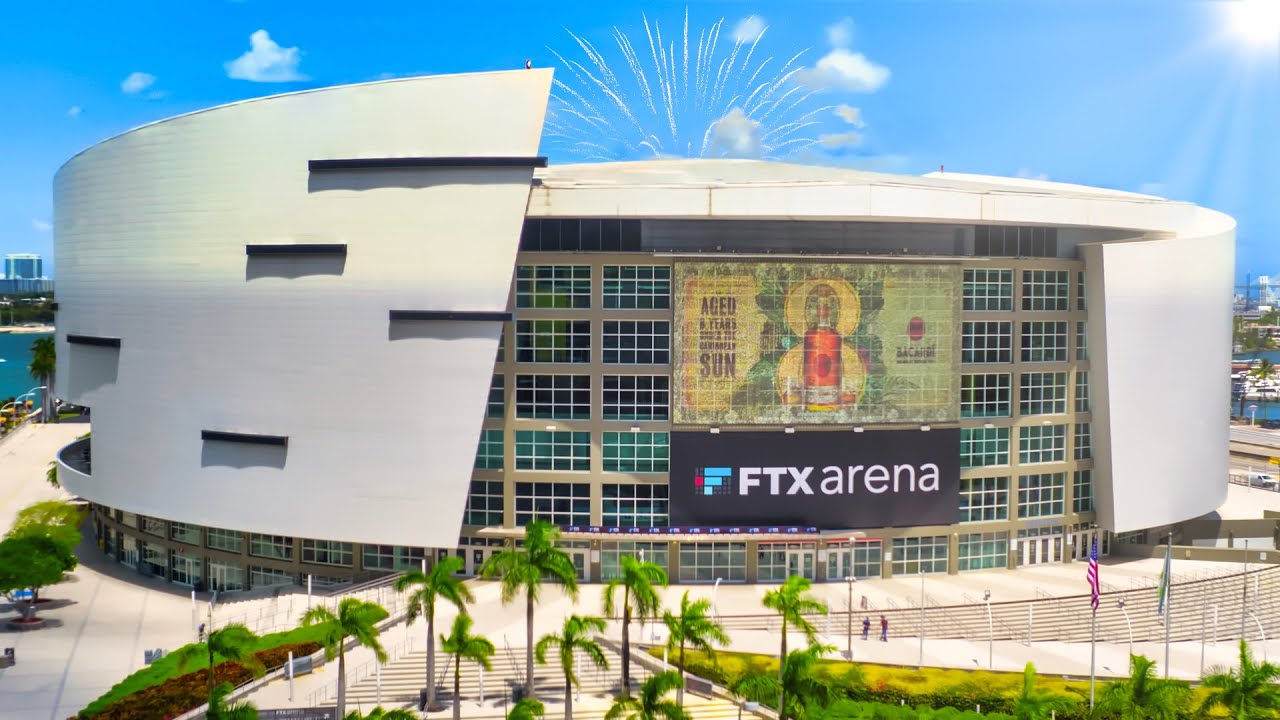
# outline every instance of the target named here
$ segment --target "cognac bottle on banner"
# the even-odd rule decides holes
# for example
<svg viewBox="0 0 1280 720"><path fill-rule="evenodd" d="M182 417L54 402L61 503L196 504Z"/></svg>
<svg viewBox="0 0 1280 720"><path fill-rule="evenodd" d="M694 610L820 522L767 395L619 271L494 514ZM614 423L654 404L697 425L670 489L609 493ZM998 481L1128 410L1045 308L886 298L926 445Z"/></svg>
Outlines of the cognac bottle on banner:
<svg viewBox="0 0 1280 720"><path fill-rule="evenodd" d="M839 334L833 327L833 307L838 300L830 286L819 285L810 295L815 305L816 322L805 333L803 343L804 401L809 411L830 411L839 409L841 398L841 384L840 380L842 343Z"/></svg>

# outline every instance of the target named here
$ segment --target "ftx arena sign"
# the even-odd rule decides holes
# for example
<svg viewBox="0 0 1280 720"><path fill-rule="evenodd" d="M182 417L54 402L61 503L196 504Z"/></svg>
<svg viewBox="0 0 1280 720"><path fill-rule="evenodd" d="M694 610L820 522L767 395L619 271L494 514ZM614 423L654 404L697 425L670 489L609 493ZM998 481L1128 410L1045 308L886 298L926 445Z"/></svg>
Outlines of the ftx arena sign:
<svg viewBox="0 0 1280 720"><path fill-rule="evenodd" d="M794 524L830 529L847 529L954 524L958 516L959 462L959 429L938 429L924 431L916 430L781 432L673 432L670 480L670 520L673 525L722 524Z"/></svg>

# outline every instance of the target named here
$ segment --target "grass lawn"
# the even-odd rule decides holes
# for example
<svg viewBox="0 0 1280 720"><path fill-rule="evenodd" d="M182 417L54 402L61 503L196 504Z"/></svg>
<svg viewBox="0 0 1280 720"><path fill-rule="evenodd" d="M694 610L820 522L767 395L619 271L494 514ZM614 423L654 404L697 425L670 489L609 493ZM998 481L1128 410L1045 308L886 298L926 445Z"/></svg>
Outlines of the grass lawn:
<svg viewBox="0 0 1280 720"><path fill-rule="evenodd" d="M106 693L81 711L81 715L90 715L102 711L112 704L130 695L175 677L208 667L207 654L202 654L185 667L179 668L176 651L132 674L114 686ZM269 634L261 637L252 650L255 652L293 643L312 642L319 642L324 628L317 626L296 628L286 632Z"/></svg>

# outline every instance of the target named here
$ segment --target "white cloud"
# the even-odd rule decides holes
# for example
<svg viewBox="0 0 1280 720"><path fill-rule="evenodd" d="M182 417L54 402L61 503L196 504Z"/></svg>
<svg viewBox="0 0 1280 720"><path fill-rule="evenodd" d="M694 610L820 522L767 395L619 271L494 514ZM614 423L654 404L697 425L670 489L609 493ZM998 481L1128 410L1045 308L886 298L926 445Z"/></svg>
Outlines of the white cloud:
<svg viewBox="0 0 1280 720"><path fill-rule="evenodd" d="M1015 174L1015 178L1043 181L1049 181L1050 179L1048 175L1044 173L1036 173L1030 169L1025 167L1023 168L1019 168Z"/></svg>
<svg viewBox="0 0 1280 720"><path fill-rule="evenodd" d="M814 68L807 68L797 73L796 78L801 83L818 90L841 90L855 92L874 92L881 88L889 79L891 74L888 68L870 61L863 54L837 47L819 60Z"/></svg>
<svg viewBox="0 0 1280 720"><path fill-rule="evenodd" d="M155 76L145 72L133 72L128 75L121 84L121 90L126 94L132 95L137 94L153 85L156 80Z"/></svg>
<svg viewBox="0 0 1280 720"><path fill-rule="evenodd" d="M847 132L845 133L821 134L819 138L820 143L825 147L833 149L859 146L862 142L863 138L862 134L854 132Z"/></svg>
<svg viewBox="0 0 1280 720"><path fill-rule="evenodd" d="M834 113L848 124L857 128L861 128L865 127L865 122L861 119L861 109L845 104L840 104L834 109Z"/></svg>
<svg viewBox="0 0 1280 720"><path fill-rule="evenodd" d="M760 155L761 140L759 130L760 123L747 117L741 108L736 107L715 123L713 131L713 152L725 157L756 158Z"/></svg>
<svg viewBox="0 0 1280 720"><path fill-rule="evenodd" d="M236 59L223 64L229 78L258 82L287 82L306 81L308 77L297 71L301 60L299 47L283 48L273 41L266 30L260 29L250 36L251 49Z"/></svg>
<svg viewBox="0 0 1280 720"><path fill-rule="evenodd" d="M83 110L82 106L76 105L69 107L66 113L68 117L74 118L80 116Z"/></svg>
<svg viewBox="0 0 1280 720"><path fill-rule="evenodd" d="M31 222L34 229L41 232L48 232L52 230L52 224L48 221L36 218L33 218Z"/></svg>
<svg viewBox="0 0 1280 720"><path fill-rule="evenodd" d="M733 31L733 37L735 41L743 43L750 43L755 41L765 30L767 26L763 19L757 15L752 15L741 20L737 23Z"/></svg>
<svg viewBox="0 0 1280 720"><path fill-rule="evenodd" d="M829 42L833 48L848 48L852 43L854 28L854 24L851 18L844 18L844 19L826 28L827 37Z"/></svg>

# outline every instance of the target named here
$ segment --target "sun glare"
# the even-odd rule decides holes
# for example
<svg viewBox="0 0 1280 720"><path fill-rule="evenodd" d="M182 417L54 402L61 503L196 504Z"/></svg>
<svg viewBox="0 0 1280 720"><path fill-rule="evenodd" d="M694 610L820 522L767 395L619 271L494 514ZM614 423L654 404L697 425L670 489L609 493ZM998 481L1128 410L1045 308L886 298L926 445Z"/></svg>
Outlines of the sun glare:
<svg viewBox="0 0 1280 720"><path fill-rule="evenodd" d="M1232 30L1238 36L1255 45L1273 45L1280 44L1280 0L1231 0L1225 3Z"/></svg>

